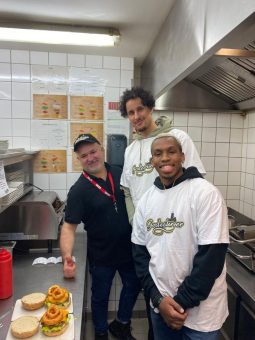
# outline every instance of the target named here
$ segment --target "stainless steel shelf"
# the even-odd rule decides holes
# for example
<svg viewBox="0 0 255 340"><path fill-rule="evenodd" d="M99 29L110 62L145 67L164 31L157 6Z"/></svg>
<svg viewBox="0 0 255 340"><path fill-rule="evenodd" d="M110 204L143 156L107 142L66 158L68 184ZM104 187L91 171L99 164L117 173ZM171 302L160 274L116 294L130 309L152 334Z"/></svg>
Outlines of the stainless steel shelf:
<svg viewBox="0 0 255 340"><path fill-rule="evenodd" d="M0 213L1 213L5 210L10 206L16 202L21 198L25 196L28 193L33 190L33 186L31 185L25 185L23 193L19 196L13 201L9 204L2 204L2 206L0 202Z"/></svg>

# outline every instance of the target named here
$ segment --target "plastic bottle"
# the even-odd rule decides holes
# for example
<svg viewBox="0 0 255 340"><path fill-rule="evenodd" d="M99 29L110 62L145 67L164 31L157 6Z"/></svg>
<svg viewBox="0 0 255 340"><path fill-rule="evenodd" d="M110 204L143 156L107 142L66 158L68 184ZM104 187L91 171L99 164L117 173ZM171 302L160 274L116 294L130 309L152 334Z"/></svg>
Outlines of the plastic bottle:
<svg viewBox="0 0 255 340"><path fill-rule="evenodd" d="M0 250L0 299L5 299L13 295L13 285L12 264L12 257L10 253L5 249L4 248Z"/></svg>

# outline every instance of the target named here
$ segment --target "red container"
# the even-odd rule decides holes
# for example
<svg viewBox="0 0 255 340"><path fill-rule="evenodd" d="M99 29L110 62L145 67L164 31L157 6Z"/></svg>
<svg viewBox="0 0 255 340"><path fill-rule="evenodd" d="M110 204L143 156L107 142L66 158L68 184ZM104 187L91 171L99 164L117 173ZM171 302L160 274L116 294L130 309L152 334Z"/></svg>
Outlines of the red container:
<svg viewBox="0 0 255 340"><path fill-rule="evenodd" d="M12 257L10 253L5 249L1 249L0 252L0 299L5 299L13 295L13 288L12 267Z"/></svg>

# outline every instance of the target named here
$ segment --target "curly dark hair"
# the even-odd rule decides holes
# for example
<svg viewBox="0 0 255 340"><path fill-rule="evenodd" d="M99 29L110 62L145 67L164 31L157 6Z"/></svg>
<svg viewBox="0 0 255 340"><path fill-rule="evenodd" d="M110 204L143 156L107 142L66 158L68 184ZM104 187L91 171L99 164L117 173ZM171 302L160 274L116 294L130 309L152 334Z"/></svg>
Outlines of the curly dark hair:
<svg viewBox="0 0 255 340"><path fill-rule="evenodd" d="M139 98L141 99L143 105L149 107L147 108L153 109L155 105L155 100L153 96L149 91L145 90L141 87L133 87L130 89L126 89L120 99L120 108L121 116L127 118L128 114L126 110L126 104L129 100Z"/></svg>

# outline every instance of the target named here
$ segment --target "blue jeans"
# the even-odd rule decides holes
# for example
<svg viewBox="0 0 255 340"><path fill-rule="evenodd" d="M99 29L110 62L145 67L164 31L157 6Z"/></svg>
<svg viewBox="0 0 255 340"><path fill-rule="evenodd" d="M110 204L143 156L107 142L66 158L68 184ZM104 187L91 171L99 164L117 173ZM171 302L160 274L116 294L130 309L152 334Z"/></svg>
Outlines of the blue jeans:
<svg viewBox="0 0 255 340"><path fill-rule="evenodd" d="M164 321L160 314L155 313L153 309L151 307L151 315L155 340L218 340L219 338L219 331L203 332L194 330L184 326L179 330L173 330L169 327L167 325Z"/></svg>
<svg viewBox="0 0 255 340"><path fill-rule="evenodd" d="M123 286L121 291L117 315L118 320L122 322L129 322L132 315L132 311L141 288L140 283L136 275L133 262L114 267L100 266L91 266L90 270L92 281L92 295L91 302L92 316L95 329L95 333L103 333L107 332L108 328L107 318L109 297L113 279L115 275L116 271L118 271L122 281Z"/></svg>

